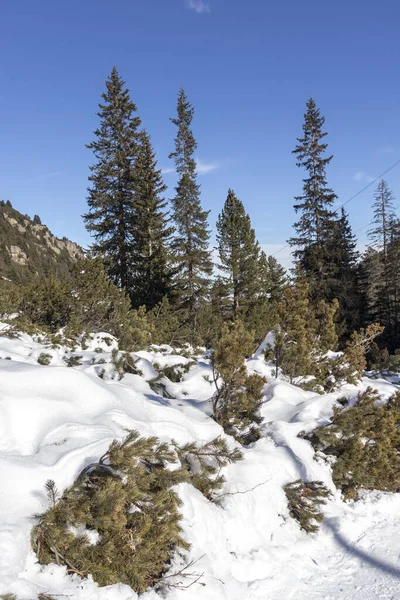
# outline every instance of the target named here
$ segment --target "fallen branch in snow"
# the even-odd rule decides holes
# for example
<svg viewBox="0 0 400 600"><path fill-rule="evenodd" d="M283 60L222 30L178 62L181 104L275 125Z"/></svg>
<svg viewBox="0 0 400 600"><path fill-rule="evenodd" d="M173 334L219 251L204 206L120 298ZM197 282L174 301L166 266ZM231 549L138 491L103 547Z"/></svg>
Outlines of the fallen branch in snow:
<svg viewBox="0 0 400 600"><path fill-rule="evenodd" d="M203 586L206 584L199 581L204 575L204 573L186 572L186 571L202 559L206 555L204 554L195 560L192 560L183 567L178 571L169 575L166 575L161 578L159 583L163 585L168 588L173 588L181 590L188 589L195 584L198 583ZM191 582L185 585L181 582L165 582L166 579L175 577L190 578L195 578Z"/></svg>
<svg viewBox="0 0 400 600"><path fill-rule="evenodd" d="M245 494L253 491L259 487L264 485L273 479L271 478L267 480L256 485L252 488L245 490L233 492L226 492L215 496L215 498L219 498L228 495Z"/></svg>
<svg viewBox="0 0 400 600"><path fill-rule="evenodd" d="M38 600L53 600L56 598L67 598L72 597L71 595L59 594L49 594L42 592L38 594Z"/></svg>
<svg viewBox="0 0 400 600"><path fill-rule="evenodd" d="M55 555L57 562L57 564L61 564L59 562L59 557L63 561L70 571L71 571L83 578L86 576L80 571L73 566L55 547L50 547L50 551Z"/></svg>

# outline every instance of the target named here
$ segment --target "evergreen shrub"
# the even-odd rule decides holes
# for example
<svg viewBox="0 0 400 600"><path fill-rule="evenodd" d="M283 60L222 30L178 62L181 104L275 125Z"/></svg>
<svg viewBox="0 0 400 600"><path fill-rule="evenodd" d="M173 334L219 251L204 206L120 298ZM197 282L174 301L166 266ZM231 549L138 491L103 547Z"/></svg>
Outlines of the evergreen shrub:
<svg viewBox="0 0 400 600"><path fill-rule="evenodd" d="M346 499L357 498L359 489L373 489L391 492L400 491L400 392L396 392L386 403L380 397L377 391L369 387L365 392L359 393L357 403L349 407L335 407L331 424L317 428L308 437L315 449L335 457L332 469L333 481L342 491Z"/></svg>

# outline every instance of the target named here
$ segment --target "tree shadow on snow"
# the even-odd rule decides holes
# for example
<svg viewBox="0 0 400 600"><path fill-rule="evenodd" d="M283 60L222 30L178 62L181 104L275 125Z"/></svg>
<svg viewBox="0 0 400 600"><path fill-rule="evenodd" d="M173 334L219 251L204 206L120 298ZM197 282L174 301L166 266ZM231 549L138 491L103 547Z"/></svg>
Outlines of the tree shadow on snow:
<svg viewBox="0 0 400 600"><path fill-rule="evenodd" d="M337 531L332 523L326 518L324 525L331 530L338 544L348 552L362 561L390 575L395 578L400 579L400 568L393 565L368 554L368 553L353 545L341 534Z"/></svg>

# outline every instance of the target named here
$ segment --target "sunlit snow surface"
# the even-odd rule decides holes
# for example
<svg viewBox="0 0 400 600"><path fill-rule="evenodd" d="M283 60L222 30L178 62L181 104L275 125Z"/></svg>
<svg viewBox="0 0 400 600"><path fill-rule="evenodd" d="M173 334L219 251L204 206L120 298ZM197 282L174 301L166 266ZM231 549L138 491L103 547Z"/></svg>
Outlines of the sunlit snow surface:
<svg viewBox="0 0 400 600"><path fill-rule="evenodd" d="M263 438L244 451L244 460L225 469L226 484L223 492L251 491L223 496L219 505L208 501L191 485L183 484L177 489L183 501L182 513L185 538L193 545L187 560L198 560L192 570L204 574L199 583L185 590L170 589L163 597L152 590L141 596L142 600L260 600L347 600L398 599L400 590L400 494L366 493L358 503L343 503L333 485L329 467L323 462L314 460L313 448L297 434L329 421L336 398L345 395L351 398L370 384L386 398L397 388L386 381L364 379L358 387L346 386L338 393L320 396L272 378L272 366L265 364L260 351L248 364L249 369L266 375L269 381L265 388ZM114 438L123 439L127 429L138 429L142 435L155 435L164 440L207 442L223 432L210 418L208 401L214 390L208 358L200 356L180 383L163 382L171 399L159 396L149 385L159 369L169 365L186 364L189 360L165 346L150 352L138 352L135 358L142 375L127 375L119 382L115 376L110 353L117 343L104 334L97 334L84 352L78 347L75 354L82 357L82 366L67 368L62 357L71 355L67 348L55 350L36 342L26 334L16 339L0 338L0 593L14 593L20 599L35 599L41 591L55 596L63 594L74 600L133 600L138 597L128 586L119 585L100 589L93 581L67 575L65 568L54 565L40 568L30 547L29 535L33 524L32 515L47 508L43 484L52 478L60 491L68 486L85 466L98 458ZM325 520L318 535L306 535L289 516L282 485L299 478L323 480L335 494L325 508ZM36 360L44 352L51 355L51 366L40 366ZM184 563L178 557L171 573Z"/></svg>

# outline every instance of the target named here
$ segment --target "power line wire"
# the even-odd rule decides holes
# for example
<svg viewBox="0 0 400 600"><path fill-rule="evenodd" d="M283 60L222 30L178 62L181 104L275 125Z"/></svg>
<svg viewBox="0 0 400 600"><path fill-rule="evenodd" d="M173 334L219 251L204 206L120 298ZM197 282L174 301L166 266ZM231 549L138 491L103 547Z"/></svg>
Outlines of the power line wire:
<svg viewBox="0 0 400 600"><path fill-rule="evenodd" d="M364 187L351 197L334 211L333 214L335 214L345 206L356 198L382 178L389 172L393 169L400 164L400 159L396 161L382 173L366 185ZM290 246L289 242L286 245L276 251L272 256L275 256ZM372 223L372 221L354 232L354 234L368 226Z"/></svg>

